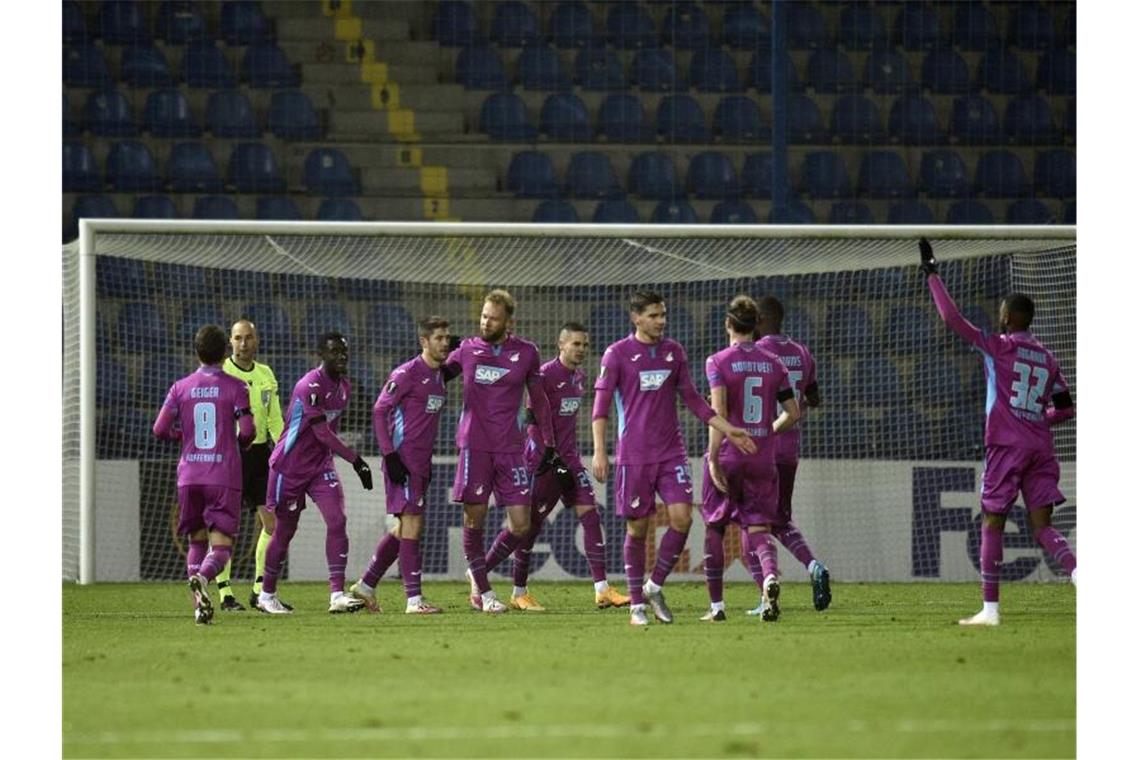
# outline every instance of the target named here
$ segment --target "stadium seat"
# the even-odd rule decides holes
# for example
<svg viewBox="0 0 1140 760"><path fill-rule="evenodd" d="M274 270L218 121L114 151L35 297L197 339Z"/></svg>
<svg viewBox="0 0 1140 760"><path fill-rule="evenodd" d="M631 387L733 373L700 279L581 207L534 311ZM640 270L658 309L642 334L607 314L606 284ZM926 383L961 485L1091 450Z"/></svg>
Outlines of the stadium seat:
<svg viewBox="0 0 1140 760"><path fill-rule="evenodd" d="M933 198L961 198L969 195L969 183L965 164L956 150L927 150L922 156L919 174L919 188Z"/></svg>
<svg viewBox="0 0 1140 760"><path fill-rule="evenodd" d="M575 207L570 202L559 200L547 200L537 205L532 215L531 222L554 223L576 223L580 221Z"/></svg>
<svg viewBox="0 0 1140 760"><path fill-rule="evenodd" d="M889 42L886 25L875 7L860 3L850 3L842 7L839 17L838 30L838 43L850 50L870 50L886 47Z"/></svg>
<svg viewBox="0 0 1140 760"><path fill-rule="evenodd" d="M97 352L95 398L97 407L106 407L120 404L128 397L129 391L127 371L125 366L120 362L107 356L101 352Z"/></svg>
<svg viewBox="0 0 1140 760"><path fill-rule="evenodd" d="M979 63L978 76L978 88L991 93L1009 95L1016 95L1028 92L1032 88L1032 83L1018 56L1010 50L993 49L986 52Z"/></svg>
<svg viewBox="0 0 1140 760"><path fill-rule="evenodd" d="M789 3L786 9L786 24L789 48L797 50L829 48L832 44L832 40L824 17L814 3Z"/></svg>
<svg viewBox="0 0 1140 760"><path fill-rule="evenodd" d="M660 201L653 210L650 220L651 223L670 224L700 224L700 219L696 212L687 201L679 199L670 201L664 200Z"/></svg>
<svg viewBox="0 0 1140 760"><path fill-rule="evenodd" d="M307 95L295 88L276 92L271 97L267 121L267 130L275 136L283 139L310 140L319 140L323 133L318 115Z"/></svg>
<svg viewBox="0 0 1140 760"><path fill-rule="evenodd" d="M605 199L622 197L623 192L620 184L607 155L597 152L587 151L575 153L571 156L566 172L565 179L566 194L572 198L592 198Z"/></svg>
<svg viewBox="0 0 1140 760"><path fill-rule="evenodd" d="M652 19L644 8L638 3L617 3L612 6L606 17L607 40L614 46L620 49L637 49L654 47L657 43L657 33Z"/></svg>
<svg viewBox="0 0 1140 760"><path fill-rule="evenodd" d="M211 153L201 142L183 142L177 144L172 148L167 164L167 179L173 192L201 192L212 193L221 191L223 184L219 171Z"/></svg>
<svg viewBox="0 0 1140 760"><path fill-rule="evenodd" d="M824 125L822 114L815 100L805 94L793 94L789 100L787 116L787 129L789 142L802 144L809 143L830 143L830 135Z"/></svg>
<svg viewBox="0 0 1140 760"><path fill-rule="evenodd" d="M903 305L891 307L887 314L882 334L882 345L888 351L897 356L909 356L928 353L938 348L932 315L934 311L924 306Z"/></svg>
<svg viewBox="0 0 1140 760"><path fill-rule="evenodd" d="M96 285L98 295L113 299L128 299L137 298L151 290L147 277L145 265L141 260L117 257L101 256L96 259Z"/></svg>
<svg viewBox="0 0 1140 760"><path fill-rule="evenodd" d="M594 136L586 106L578 96L571 93L555 93L548 96L544 102L540 114L539 132L554 140L577 142L590 142Z"/></svg>
<svg viewBox="0 0 1140 760"><path fill-rule="evenodd" d="M194 40L208 36L206 24L204 19L194 3L183 0L165 0L158 5L155 23L155 36L170 45L183 45Z"/></svg>
<svg viewBox="0 0 1140 760"><path fill-rule="evenodd" d="M70 0L65 0L62 4L62 40L66 44L87 42L89 36L85 17L80 3Z"/></svg>
<svg viewBox="0 0 1140 760"><path fill-rule="evenodd" d="M84 125L93 135L113 137L131 137L137 134L130 103L122 93L114 89L92 91L87 99L84 110Z"/></svg>
<svg viewBox="0 0 1140 760"><path fill-rule="evenodd" d="M1034 187L1038 194L1055 198L1074 198L1076 194L1076 163L1075 154L1070 150L1061 147L1037 153L1034 170Z"/></svg>
<svg viewBox="0 0 1140 760"><path fill-rule="evenodd" d="M1036 78L1036 88L1050 95L1059 95L1076 96L1076 55L1074 51L1060 49L1046 52L1039 59Z"/></svg>
<svg viewBox="0 0 1140 760"><path fill-rule="evenodd" d="M1008 42L1018 48L1030 50L1046 50L1054 46L1054 29L1050 12L1040 4L1033 2L1020 2L1013 7L1008 28Z"/></svg>
<svg viewBox="0 0 1140 760"><path fill-rule="evenodd" d="M355 222L364 220L363 214L356 202L349 198L328 198L322 201L318 209L316 219L320 221L338 221Z"/></svg>
<svg viewBox="0 0 1140 760"><path fill-rule="evenodd" d="M167 87L173 83L173 77L166 59L161 52L151 44L135 45L123 49L120 66L121 78L128 85L135 88L152 87Z"/></svg>
<svg viewBox="0 0 1140 760"><path fill-rule="evenodd" d="M980 2L956 2L950 43L964 50L973 51L985 51L1000 43L996 20L991 13L987 4Z"/></svg>
<svg viewBox="0 0 1140 760"><path fill-rule="evenodd" d="M299 221L304 220L294 201L289 196L262 196L257 198L256 205L255 218L261 220L284 221Z"/></svg>
<svg viewBox="0 0 1140 760"><path fill-rule="evenodd" d="M770 152L764 153L753 153L746 156L741 173L741 180L742 192L749 197L762 198L771 198L772 170L772 157Z"/></svg>
<svg viewBox="0 0 1140 760"><path fill-rule="evenodd" d="M975 200L961 200L951 205L947 212L946 223L953 225L994 225L994 218L990 209L985 203Z"/></svg>
<svg viewBox="0 0 1140 760"><path fill-rule="evenodd" d="M197 219L239 219L239 212L233 199L228 196L202 196L196 199L193 207L192 218Z"/></svg>
<svg viewBox="0 0 1140 760"><path fill-rule="evenodd" d="M894 50L889 49L874 51L868 55L865 64L863 77L865 84L878 94L898 94L912 89L914 86L909 65L905 56Z"/></svg>
<svg viewBox="0 0 1140 760"><path fill-rule="evenodd" d="M1000 128L996 111L992 103L985 97L979 94L972 94L956 98L951 107L950 134L960 142L966 144L992 144L1003 140L1003 136Z"/></svg>
<svg viewBox="0 0 1140 760"><path fill-rule="evenodd" d="M661 44L679 49L700 50L708 47L712 40L709 18L699 4L692 2L671 2L665 13L661 34Z"/></svg>
<svg viewBox="0 0 1140 760"><path fill-rule="evenodd" d="M700 199L720 199L737 197L740 193L740 187L735 169L728 157L722 153L711 151L704 151L693 156L689 163L686 176L686 189L694 197Z"/></svg>
<svg viewBox="0 0 1140 760"><path fill-rule="evenodd" d="M871 198L911 198L915 194L907 166L901 155L893 151L871 151L863 155L859 171L857 189L859 193Z"/></svg>
<svg viewBox="0 0 1140 760"><path fill-rule="evenodd" d="M935 94L965 94L972 89L969 68L962 56L952 49L935 49L928 53L923 60L921 72L922 86Z"/></svg>
<svg viewBox="0 0 1140 760"><path fill-rule="evenodd" d="M237 1L222 3L219 22L220 37L230 46L251 45L272 37L272 29L269 21L256 0L235 0Z"/></svg>
<svg viewBox="0 0 1140 760"><path fill-rule="evenodd" d="M271 150L262 143L254 142L238 143L231 152L228 167L228 183L234 186L238 192L246 193L285 192L286 184L279 170L276 158Z"/></svg>
<svg viewBox="0 0 1140 760"><path fill-rule="evenodd" d="M103 0L96 24L96 36L103 40L104 45L136 45L150 42L150 36L144 16L144 6L132 0Z"/></svg>
<svg viewBox="0 0 1140 760"><path fill-rule="evenodd" d="M330 303L308 303L305 308L303 324L305 328L303 338L305 346L317 346L320 335L329 331L335 331L340 333L351 340L356 334L345 307L339 303Z"/></svg>
<svg viewBox="0 0 1140 760"><path fill-rule="evenodd" d="M771 131L763 121L758 105L746 95L730 95L721 99L714 112L713 121L713 134L726 143L768 142L771 136Z"/></svg>
<svg viewBox="0 0 1140 760"><path fill-rule="evenodd" d="M1044 98L1038 95L1029 95L1009 99L1005 113L1005 123L1006 133L1010 140L1017 144L1055 144L1061 142L1061 135L1054 122L1051 108Z"/></svg>
<svg viewBox="0 0 1140 760"><path fill-rule="evenodd" d="M694 98L686 94L665 96L660 102L657 109L657 130L668 142L708 143L711 138L701 107Z"/></svg>
<svg viewBox="0 0 1140 760"><path fill-rule="evenodd" d="M636 155L631 162L628 174L628 182L629 192L638 197L665 201L684 196L684 190L679 179L671 155L662 151L648 151Z"/></svg>
<svg viewBox="0 0 1140 760"><path fill-rule="evenodd" d="M893 360L882 356L858 358L852 369L852 377L857 381L853 383L853 399L856 403L871 406L882 406L897 407L905 397L901 376L897 365Z"/></svg>
<svg viewBox="0 0 1140 760"><path fill-rule="evenodd" d="M804 157L800 172L800 180L797 190L806 194L813 199L846 198L852 196L852 187L845 163L840 155L833 151L814 151L807 153Z"/></svg>
<svg viewBox="0 0 1140 760"><path fill-rule="evenodd" d="M284 398L283 403L287 403L297 382L318 363L306 355L283 354L262 357L273 370L278 382L279 392ZM355 370L350 364L350 372ZM310 348L306 344L305 348Z"/></svg>
<svg viewBox="0 0 1140 760"><path fill-rule="evenodd" d="M931 225L936 224L936 219L930 207L922 201L908 200L891 205L888 211L887 224L898 225Z"/></svg>
<svg viewBox="0 0 1140 760"><path fill-rule="evenodd" d="M598 136L604 136L609 142L636 142L651 141L655 135L655 130L646 121L641 99L629 93L614 93L607 96L600 106Z"/></svg>
<svg viewBox="0 0 1140 760"><path fill-rule="evenodd" d="M568 2L560 2L551 14L548 27L550 36L555 45L560 48L593 48L597 42L594 31L594 19L585 3L578 0Z"/></svg>
<svg viewBox="0 0 1140 760"><path fill-rule="evenodd" d="M953 358L945 356L933 355L922 357L916 362L913 373L913 379L910 385L913 404L926 406L953 407L960 403L963 391L961 371ZM941 340L934 340L935 331L932 324L930 332L933 345L924 348L936 347Z"/></svg>
<svg viewBox="0 0 1140 760"><path fill-rule="evenodd" d="M217 138L255 138L261 136L261 130L256 121L252 104L245 94L235 89L215 91L207 99L205 129Z"/></svg>
<svg viewBox="0 0 1140 760"><path fill-rule="evenodd" d="M746 201L739 199L727 199L715 204L709 218L709 224L758 224L758 219L751 205Z"/></svg>
<svg viewBox="0 0 1140 760"><path fill-rule="evenodd" d="M906 51L931 50L942 45L942 30L938 11L930 3L910 1L904 3L895 19L894 28L894 37Z"/></svg>
<svg viewBox="0 0 1140 760"><path fill-rule="evenodd" d="M712 48L694 51L690 64L689 80L694 88L701 92L711 92L732 93L741 92L743 88L733 58L723 50Z"/></svg>
<svg viewBox="0 0 1140 760"><path fill-rule="evenodd" d="M748 86L755 88L759 94L769 94L772 90L772 76L771 53L765 50L752 54L747 70L748 76ZM789 53L784 55L788 82L788 90L792 92L799 92L803 88L794 62Z"/></svg>
<svg viewBox="0 0 1140 760"><path fill-rule="evenodd" d="M365 320L365 333L374 344L373 351L388 353L398 350L413 350L416 343L414 322L409 312L402 305L387 303L377 303L368 307Z"/></svg>
<svg viewBox="0 0 1140 760"><path fill-rule="evenodd" d="M241 63L241 78L248 83L250 87L257 89L276 88L288 88L300 86L301 78L297 70L293 67L284 51L274 42L266 40L251 44L246 50Z"/></svg>
<svg viewBox="0 0 1140 760"><path fill-rule="evenodd" d="M343 152L335 148L325 148L312 149L305 158L303 183L310 194L328 196L359 195L360 188L353 169Z"/></svg>
<svg viewBox="0 0 1140 760"><path fill-rule="evenodd" d="M623 224L636 224L641 222L637 209L628 201L623 198L598 201L592 219L592 223Z"/></svg>
<svg viewBox="0 0 1140 760"><path fill-rule="evenodd" d="M629 89L624 68L615 51L607 49L584 49L579 51L575 59L575 80L584 90L597 91L624 90Z"/></svg>
<svg viewBox="0 0 1140 760"><path fill-rule="evenodd" d="M242 314L257 326L260 346L264 350L275 352L293 350L296 344L292 323L283 305L275 301L260 301L247 304ZM298 378L279 377L279 384L283 390L290 387L290 383L295 383ZM289 392L285 391L282 396Z"/></svg>
<svg viewBox="0 0 1140 760"><path fill-rule="evenodd" d="M76 121L72 118L71 109L71 104L65 91L62 102L62 132L65 137L74 136L80 134L82 130Z"/></svg>
<svg viewBox="0 0 1140 760"><path fill-rule="evenodd" d="M1047 206L1037 199L1028 198L1013 202L1007 207L1006 222L1013 225L1044 225L1055 224L1056 220Z"/></svg>
<svg viewBox="0 0 1140 760"><path fill-rule="evenodd" d="M904 94L895 100L890 112L888 130L891 139L907 145L928 145L945 143L946 139L937 117L933 103L929 99L917 94Z"/></svg>
<svg viewBox="0 0 1140 760"><path fill-rule="evenodd" d="M938 442L936 424L921 411L911 408L905 408L883 416L873 424L874 430L874 451L877 458L912 460L927 460L940 457L942 450Z"/></svg>
<svg viewBox="0 0 1140 760"><path fill-rule="evenodd" d="M106 161L106 180L109 188L118 192L150 191L158 189L162 184L151 152L142 142L134 140L116 142L111 148Z"/></svg>
<svg viewBox="0 0 1140 760"><path fill-rule="evenodd" d="M849 94L836 99L832 111L831 132L840 143L849 144L862 144L879 143L884 140L885 135L879 110L873 101L861 95Z"/></svg>
<svg viewBox="0 0 1140 760"><path fill-rule="evenodd" d="M631 67L631 83L643 91L665 92L685 89L686 85L683 78L678 71L672 53L664 49L653 48L640 50L634 55Z"/></svg>
<svg viewBox="0 0 1140 760"><path fill-rule="evenodd" d="M181 317L175 338L184 338L191 340L198 329L202 326L212 324L221 326L225 329L231 326L219 303L213 300L183 302Z"/></svg>
<svg viewBox="0 0 1140 760"><path fill-rule="evenodd" d="M1062 224L1071 225L1077 225L1077 213L1076 200L1064 203L1063 212Z"/></svg>
<svg viewBox="0 0 1140 760"><path fill-rule="evenodd" d="M551 47L545 44L535 44L524 47L518 58L516 66L520 83L524 89L548 91L566 91L571 89L572 83L569 74L564 70L558 53Z"/></svg>
<svg viewBox="0 0 1140 760"><path fill-rule="evenodd" d="M117 326L118 343L121 350L130 353L150 352L156 346L163 346L168 338L166 321L156 305L150 301L129 301L122 304L119 314Z"/></svg>
<svg viewBox="0 0 1140 760"><path fill-rule="evenodd" d="M463 47L456 60L456 81L463 85L465 89L492 90L502 90L508 88L508 80L506 72L497 52L492 48L482 45Z"/></svg>
<svg viewBox="0 0 1140 760"><path fill-rule="evenodd" d="M797 200L789 200L786 207L781 210L774 204L769 212L768 223L773 224L788 224L803 225L816 223L816 217L812 208Z"/></svg>
<svg viewBox="0 0 1140 760"><path fill-rule="evenodd" d="M539 24L534 12L528 4L514 0L510 0L496 5L491 23L490 38L500 46L506 48L521 47L536 42L539 37Z"/></svg>
<svg viewBox="0 0 1140 760"><path fill-rule="evenodd" d="M840 201L832 204L828 219L828 224L848 225L871 224L877 223L873 213L865 203L858 201Z"/></svg>
<svg viewBox="0 0 1140 760"><path fill-rule="evenodd" d="M506 188L520 198L555 198L558 194L558 185L553 164L548 154L537 151L524 151L513 155L507 173Z"/></svg>
<svg viewBox="0 0 1140 760"><path fill-rule="evenodd" d="M63 80L65 85L72 87L90 87L101 88L111 85L112 81L105 58L100 48L90 43L76 43L65 48L63 52Z"/></svg>
<svg viewBox="0 0 1140 760"><path fill-rule="evenodd" d="M171 198L165 195L149 195L147 196L140 196L136 198L132 217L144 219L174 219L180 217Z"/></svg>
<svg viewBox="0 0 1140 760"><path fill-rule="evenodd" d="M439 3L437 13L433 21L433 34L439 45L447 47L461 47L471 45L481 41L476 14L472 4L458 0L444 0Z"/></svg>
<svg viewBox="0 0 1140 760"><path fill-rule="evenodd" d="M258 302L272 298L274 289L271 277L268 272L233 269L219 269L214 272L214 278L217 293L224 293L227 299L233 299L240 302ZM271 348L263 338L260 345L264 351ZM249 316L248 312L238 311L239 316ZM260 329L260 323L256 323Z"/></svg>
<svg viewBox="0 0 1140 760"><path fill-rule="evenodd" d="M1020 159L1013 153L1004 149L986 151L979 157L975 172L975 189L980 195L991 198L1014 198L1029 195L1030 186Z"/></svg>
<svg viewBox="0 0 1140 760"><path fill-rule="evenodd" d="M62 181L64 193L97 191L103 188L103 180L93 154L89 147L85 143L78 141L64 141L62 149Z"/></svg>
<svg viewBox="0 0 1140 760"><path fill-rule="evenodd" d="M851 304L838 304L829 306L824 330L828 335L826 342L833 354L843 356L866 356L876 352L875 339L870 316L862 307Z"/></svg>
<svg viewBox="0 0 1140 760"><path fill-rule="evenodd" d="M722 26L724 43L733 49L754 51L769 48L771 43L771 30L768 18L751 3L733 3L725 9Z"/></svg>
<svg viewBox="0 0 1140 760"><path fill-rule="evenodd" d="M537 136L537 130L529 121L525 105L519 97L512 93L494 93L484 100L480 112L480 130L496 140L533 141Z"/></svg>
<svg viewBox="0 0 1140 760"><path fill-rule="evenodd" d="M195 118L185 94L175 87L153 90L147 97L141 129L154 137L168 138L191 137L199 137L202 133L201 126Z"/></svg>
<svg viewBox="0 0 1140 760"><path fill-rule="evenodd" d="M216 89L237 87L237 77L225 56L215 45L214 40L204 39L190 42L185 49L181 63L181 77L189 87Z"/></svg>
<svg viewBox="0 0 1140 760"><path fill-rule="evenodd" d="M856 92L860 86L852 63L848 56L840 50L830 49L820 49L813 53L808 61L806 84L819 94L838 94Z"/></svg>

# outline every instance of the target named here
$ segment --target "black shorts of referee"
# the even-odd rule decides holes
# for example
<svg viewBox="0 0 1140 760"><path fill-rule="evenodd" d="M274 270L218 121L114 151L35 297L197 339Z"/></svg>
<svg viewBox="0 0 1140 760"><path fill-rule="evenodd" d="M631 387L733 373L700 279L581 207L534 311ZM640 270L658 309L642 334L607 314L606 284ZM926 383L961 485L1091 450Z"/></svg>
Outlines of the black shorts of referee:
<svg viewBox="0 0 1140 760"><path fill-rule="evenodd" d="M242 505L251 511L255 511L260 506L265 504L268 479L269 461L273 446L268 441L252 445L247 449L242 450Z"/></svg>

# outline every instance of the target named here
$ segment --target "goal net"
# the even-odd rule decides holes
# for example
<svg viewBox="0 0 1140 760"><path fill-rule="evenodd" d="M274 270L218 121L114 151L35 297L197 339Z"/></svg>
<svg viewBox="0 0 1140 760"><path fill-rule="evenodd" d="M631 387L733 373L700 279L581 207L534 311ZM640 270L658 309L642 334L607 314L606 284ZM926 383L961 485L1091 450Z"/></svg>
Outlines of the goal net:
<svg viewBox="0 0 1140 760"><path fill-rule="evenodd" d="M1076 394L1076 245L1074 228L724 227L374 223L352 224L104 220L83 223L79 242L64 248L63 577L82 581L171 580L184 576L182 537L175 536L177 446L151 437L150 426L171 383L194 368L192 335L204 323L228 327L242 315L254 320L261 338L258 359L274 368L284 405L297 378L316 364L315 338L331 328L348 335L353 393L340 431L379 471L380 457L371 430L371 407L390 370L418 353L415 322L429 314L444 314L458 335L476 334L482 297L490 287L506 287L518 300L516 332L538 343L545 359L555 356L558 326L571 318L589 326L591 347L585 367L591 389L605 346L629 333L628 296L641 287L663 293L668 311L667 334L684 344L699 391L706 392L704 357L724 347L723 318L726 305L737 293L778 296L786 306L785 331L814 351L823 405L806 415L794 503L795 520L837 581L976 580L985 388L980 358L941 325L917 265L917 237L932 238L949 290L971 322L994 330L1000 298L1015 288L1031 295L1039 305L1033 331L1054 351ZM456 461L455 428L461 404L460 383L451 383L441 423L423 545L425 576L462 579L461 508L448 500ZM559 507L547 524L532 554L535 580L589 579L577 517ZM386 523L382 488L365 493L345 463L339 462L345 483L350 541L349 576L361 573ZM1060 577L1030 537L1020 508L1007 523L1004 578L1046 580ZM317 510L309 510L291 547L288 578L325 579L324 527ZM1075 543L1075 424L1055 430L1067 503L1055 511L1055 523ZM612 484L597 488L612 579L622 581L621 522L612 512ZM252 577L255 519L244 513L235 553L235 579ZM679 410L698 489L706 431L681 405ZM703 529L697 519L676 572L700 579ZM579 447L587 463L592 452L589 390L578 421ZM727 578L747 579L735 531L729 531ZM780 556L790 580L804 577L791 555Z"/></svg>

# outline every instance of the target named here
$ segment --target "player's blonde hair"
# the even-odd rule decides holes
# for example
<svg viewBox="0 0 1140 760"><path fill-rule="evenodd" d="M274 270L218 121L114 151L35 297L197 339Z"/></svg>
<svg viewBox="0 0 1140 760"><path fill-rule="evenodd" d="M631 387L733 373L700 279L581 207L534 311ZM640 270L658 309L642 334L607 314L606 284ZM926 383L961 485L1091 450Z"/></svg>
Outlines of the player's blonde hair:
<svg viewBox="0 0 1140 760"><path fill-rule="evenodd" d="M502 307L505 311L507 317L512 318L516 307L516 302L513 296L507 291L503 289L493 289L485 297L484 302L493 304Z"/></svg>

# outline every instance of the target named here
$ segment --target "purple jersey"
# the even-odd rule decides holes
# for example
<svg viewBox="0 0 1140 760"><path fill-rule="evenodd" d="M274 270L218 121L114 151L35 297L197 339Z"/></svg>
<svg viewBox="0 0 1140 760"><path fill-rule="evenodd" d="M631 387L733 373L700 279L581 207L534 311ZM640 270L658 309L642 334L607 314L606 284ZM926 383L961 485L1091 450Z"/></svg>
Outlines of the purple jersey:
<svg viewBox="0 0 1140 760"><path fill-rule="evenodd" d="M1053 395L1068 392L1068 386L1052 353L1044 347L1027 331L995 335L989 334L976 327L962 316L937 275L928 277L928 283L941 317L952 330L982 353L987 385L985 440L987 446L999 445L1025 449L1052 451L1053 444L1050 426L1073 415L1073 409L1057 410L1050 405Z"/></svg>
<svg viewBox="0 0 1140 760"><path fill-rule="evenodd" d="M805 402L804 389L817 382L815 359L807 347L782 334L764 335L755 345L776 355L788 371L789 379L799 405L800 417L797 424L779 434L776 438L776 456L778 461L785 462L798 461L801 435L800 428L808 414L808 407Z"/></svg>
<svg viewBox="0 0 1140 760"><path fill-rule="evenodd" d="M305 481L332 467L332 449L318 438L312 428L318 420L326 421L330 430L336 434L350 395L350 385L346 377L334 381L321 365L304 374L294 387L285 415L285 428L270 457L270 467L278 473L296 481Z"/></svg>
<svg viewBox="0 0 1140 760"><path fill-rule="evenodd" d="M445 390L441 371L431 367L419 356L393 370L373 407L373 427L382 455L398 450L405 465L411 472L425 476L430 475L431 457L439 426L440 412L445 402Z"/></svg>
<svg viewBox="0 0 1140 760"><path fill-rule="evenodd" d="M499 453L518 453L523 450L525 421L522 390L527 389L535 408L535 415L544 441L552 440L550 413L543 389L539 353L535 344L510 334L501 344L491 344L479 337L468 337L448 358L444 366L461 371L463 379L463 408L456 436L458 448Z"/></svg>
<svg viewBox="0 0 1140 760"><path fill-rule="evenodd" d="M772 424L779 415L781 405L778 397L783 392L790 393L792 389L788 371L776 355L759 347L753 341L742 341L709 356L706 361L706 375L711 389L725 388L726 418L731 425L745 429L757 445L757 458L774 460L778 436L772 430ZM736 448L721 448L721 457Z"/></svg>
<svg viewBox="0 0 1140 760"><path fill-rule="evenodd" d="M174 383L168 393L155 425L155 433L165 437L170 424L176 420L180 425L182 447L177 472L178 487L193 485L218 486L240 490L242 483L242 467L236 420L240 410L249 410L249 391L245 383L228 375L218 366L206 365Z"/></svg>
<svg viewBox="0 0 1140 760"><path fill-rule="evenodd" d="M575 472L583 467L577 445L577 417L582 401L586 374L580 369L569 369L557 357L542 366L544 385L550 409L556 451L565 463ZM537 454L536 460L541 457L544 449L537 426L531 425L528 429L527 451Z"/></svg>
<svg viewBox="0 0 1140 760"><path fill-rule="evenodd" d="M653 464L685 456L685 447L677 414L676 399L678 393L688 408L706 424L716 415L696 390L689 374L685 349L677 342L667 337L655 344L643 344L632 334L609 346L602 357L600 373L595 383L594 419L608 417L611 398L615 404L617 412L617 441L615 463L631 465Z"/></svg>

